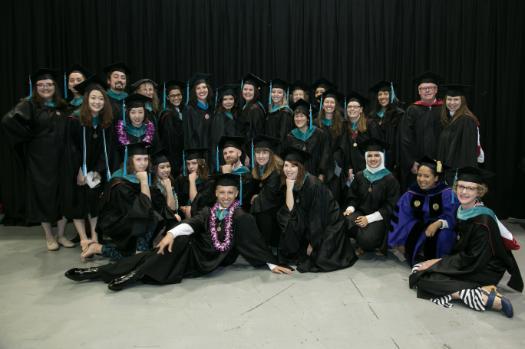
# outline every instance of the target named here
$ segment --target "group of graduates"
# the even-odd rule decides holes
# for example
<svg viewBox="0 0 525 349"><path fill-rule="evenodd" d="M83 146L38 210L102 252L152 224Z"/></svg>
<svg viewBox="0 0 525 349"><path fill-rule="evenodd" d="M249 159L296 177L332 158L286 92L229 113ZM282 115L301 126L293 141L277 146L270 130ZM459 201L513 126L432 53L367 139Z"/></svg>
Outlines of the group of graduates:
<svg viewBox="0 0 525 349"><path fill-rule="evenodd" d="M158 284L179 283L183 278L199 276L235 262L239 254L253 266L266 265L273 273L327 272L350 267L366 252L385 257L389 248L402 254L412 269L409 287L416 288L418 296L446 306L456 299L476 310L495 309L512 318L513 310L510 301L495 290L506 270L512 275L508 285L521 292L524 284L512 252L520 245L482 201L490 174L477 166L484 156L479 137L479 121L466 105L466 85L441 83L441 78L429 71L414 79L421 99L403 109L396 95L393 82L383 80L370 87L370 100L358 92L340 93L332 82L321 78L311 85L300 81L290 83L276 77L268 82L249 72L238 84L227 84L214 90L210 75L198 73L186 82L170 80L160 85L148 78L139 79L128 88L131 70L122 62L105 67L103 80L78 64L65 72L63 89L68 99L61 98L60 79L54 70L41 69L30 76L30 93L2 118L2 161L9 169L3 173L1 197L6 209L6 221L42 223L48 251L76 245L63 235L67 221L72 219L80 240L82 261L101 255L113 261L107 265L67 270L66 276L75 281L103 279L111 290L120 290L137 282ZM441 87L445 90L443 99L436 98Z"/></svg>

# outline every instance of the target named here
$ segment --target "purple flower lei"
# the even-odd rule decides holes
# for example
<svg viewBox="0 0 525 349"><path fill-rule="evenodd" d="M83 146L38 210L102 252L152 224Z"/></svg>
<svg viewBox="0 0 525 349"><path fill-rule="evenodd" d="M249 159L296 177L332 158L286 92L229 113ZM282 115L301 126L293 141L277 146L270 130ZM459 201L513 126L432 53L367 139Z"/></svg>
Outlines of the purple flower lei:
<svg viewBox="0 0 525 349"><path fill-rule="evenodd" d="M236 208L240 206L239 200L235 200L228 209L228 215L224 218L225 222L225 238L222 244L219 240L217 232L217 224L216 213L219 208L219 203L217 203L213 206L211 210L211 214L209 219L210 233L213 245L216 250L220 252L224 252L229 250L231 245L232 239L232 228L233 214Z"/></svg>
<svg viewBox="0 0 525 349"><path fill-rule="evenodd" d="M130 143L127 132L125 131L124 124L122 120L118 120L116 130L118 137L119 143L122 145L129 145ZM145 136L142 141L145 143L151 144L152 143L155 132L155 128L154 124L150 121L146 122L146 127Z"/></svg>

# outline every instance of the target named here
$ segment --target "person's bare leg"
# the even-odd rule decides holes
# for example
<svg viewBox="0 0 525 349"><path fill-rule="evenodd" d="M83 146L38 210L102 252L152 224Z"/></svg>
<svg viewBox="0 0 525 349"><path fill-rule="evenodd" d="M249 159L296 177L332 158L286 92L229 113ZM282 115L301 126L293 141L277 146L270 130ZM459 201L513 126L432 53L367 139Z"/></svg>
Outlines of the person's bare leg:
<svg viewBox="0 0 525 349"><path fill-rule="evenodd" d="M98 242L98 236L96 232L96 226L98 219L98 217L91 217L91 216L89 217L91 232L91 240L95 242Z"/></svg>
<svg viewBox="0 0 525 349"><path fill-rule="evenodd" d="M44 231L46 240L47 248L50 251L55 251L59 249L59 246L53 233L51 223L49 222L41 222L41 225Z"/></svg>

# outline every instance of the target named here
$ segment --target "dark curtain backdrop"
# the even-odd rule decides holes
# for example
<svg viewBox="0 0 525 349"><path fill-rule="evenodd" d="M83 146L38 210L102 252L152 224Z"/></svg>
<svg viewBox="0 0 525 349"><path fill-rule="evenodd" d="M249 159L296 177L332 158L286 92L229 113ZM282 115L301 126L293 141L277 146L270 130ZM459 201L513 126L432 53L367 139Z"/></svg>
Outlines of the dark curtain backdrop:
<svg viewBox="0 0 525 349"><path fill-rule="evenodd" d="M236 81L246 72L251 71L265 78L277 77L310 81L322 75L335 81L343 92L353 89L364 92L373 82L385 78L395 80L399 85L398 93L405 102L412 102L417 95L411 79L419 72L430 69L443 75L448 81L468 83L474 85L468 100L471 108L480 119L482 143L486 153L486 168L497 172L488 201L500 216L525 216L524 162L525 146L523 139L525 124L520 101L524 95L525 67L525 28L523 22L524 4L519 0L309 0L305 1L291 0L53 0L39 1L17 0L2 5L2 35L0 112L5 113L22 97L27 95L27 77L33 69L43 66L65 69L68 65L79 62L98 73L105 64L119 60L127 62L133 70L132 81L142 77L150 77L158 81L175 78L185 80L195 71L213 72L217 84Z"/></svg>

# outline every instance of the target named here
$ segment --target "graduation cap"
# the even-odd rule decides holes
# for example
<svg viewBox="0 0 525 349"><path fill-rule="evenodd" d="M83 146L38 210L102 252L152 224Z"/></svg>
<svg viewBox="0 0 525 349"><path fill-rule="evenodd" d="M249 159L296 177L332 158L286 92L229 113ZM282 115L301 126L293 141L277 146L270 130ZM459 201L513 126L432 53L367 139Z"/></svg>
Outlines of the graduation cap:
<svg viewBox="0 0 525 349"><path fill-rule="evenodd" d="M139 86L145 83L151 83L156 90L158 86L156 82L148 78L144 78L134 82L131 86L132 90L136 90L140 87Z"/></svg>
<svg viewBox="0 0 525 349"><path fill-rule="evenodd" d="M482 184L486 183L488 179L495 175L491 172L486 170L470 166L465 167L457 169L457 177L456 181L464 181Z"/></svg>
<svg viewBox="0 0 525 349"><path fill-rule="evenodd" d="M254 138L252 144L253 142L254 149L261 148L265 148L269 149L273 152L275 152L275 150L278 146L280 144L280 140L277 138L260 134L262 135L258 135Z"/></svg>
<svg viewBox="0 0 525 349"><path fill-rule="evenodd" d="M182 92L183 91L186 84L186 83L181 81L175 80L168 80L170 81L166 81L165 84L166 89L168 92L174 89L178 89Z"/></svg>
<svg viewBox="0 0 525 349"><path fill-rule="evenodd" d="M77 72L82 74L86 79L94 74L91 72L86 68L80 64L77 63L72 65L66 70L66 75L68 78L70 74L74 72Z"/></svg>
<svg viewBox="0 0 525 349"><path fill-rule="evenodd" d="M152 162L155 167L161 163L169 162L169 159L166 152L162 149L159 149L152 157Z"/></svg>
<svg viewBox="0 0 525 349"><path fill-rule="evenodd" d="M360 107L364 107L369 103L369 99L365 97L359 93L355 91L351 91L347 94L346 98L346 102L347 104L351 101L356 101L362 106ZM346 104L345 107L346 109Z"/></svg>
<svg viewBox="0 0 525 349"><path fill-rule="evenodd" d="M345 98L343 94L339 92L334 89L330 89L323 93L322 97L324 101L327 98L334 98L336 102L343 102Z"/></svg>
<svg viewBox="0 0 525 349"><path fill-rule="evenodd" d="M393 103L397 98L396 94L395 93L395 84L391 81L381 80L376 83L371 87L369 89L370 92L375 94L376 96L380 91L384 91L389 92L390 102L391 103Z"/></svg>
<svg viewBox="0 0 525 349"><path fill-rule="evenodd" d="M238 95L239 91L239 84L225 84L218 88L218 97L221 98L227 95L236 96Z"/></svg>
<svg viewBox="0 0 525 349"><path fill-rule="evenodd" d="M150 102L153 100L152 99L146 96L136 93L130 95L125 99L126 107L129 109L139 107L144 107L146 102Z"/></svg>
<svg viewBox="0 0 525 349"><path fill-rule="evenodd" d="M185 152L185 160L205 159L206 159L208 150L205 148L193 148L191 149L187 149L183 152Z"/></svg>
<svg viewBox="0 0 525 349"><path fill-rule="evenodd" d="M376 151L383 152L383 154L386 149L388 149L388 144L383 141L379 139L375 138L372 137L364 141L359 144L360 149L364 152L369 151Z"/></svg>
<svg viewBox="0 0 525 349"><path fill-rule="evenodd" d="M247 84L253 85L259 89L265 85L266 85L266 81L265 81L259 77L251 73L249 73L244 76L242 85Z"/></svg>
<svg viewBox="0 0 525 349"><path fill-rule="evenodd" d="M286 161L296 161L302 164L305 164L307 160L311 158L310 154L298 148L292 147L287 147L284 151L284 158L282 158Z"/></svg>
<svg viewBox="0 0 525 349"><path fill-rule="evenodd" d="M450 167L441 162L441 161L433 159L427 156L424 156L424 157L416 161L420 164L421 167L423 165L432 169L435 173L439 174L443 174L446 171L450 169Z"/></svg>
<svg viewBox="0 0 525 349"><path fill-rule="evenodd" d="M32 73L30 77L30 81L32 84L36 84L36 82L41 80L50 79L56 82L58 81L58 73L56 70L48 68L40 68Z"/></svg>
<svg viewBox="0 0 525 349"><path fill-rule="evenodd" d="M306 115L309 115L309 111L311 110L311 105L303 99L300 99L298 100L290 106L294 113L302 113Z"/></svg>
<svg viewBox="0 0 525 349"><path fill-rule="evenodd" d="M465 96L466 92L471 86L471 85L462 84L456 83L449 83L441 86L445 91L445 95L450 97Z"/></svg>
<svg viewBox="0 0 525 349"><path fill-rule="evenodd" d="M417 86L423 83L432 83L438 85L442 79L439 75L435 73L430 71L427 71L422 73L414 78L414 82Z"/></svg>
<svg viewBox="0 0 525 349"><path fill-rule="evenodd" d="M221 149L224 149L228 147L233 147L242 151L244 142L244 137L236 136L222 136L218 144Z"/></svg>
<svg viewBox="0 0 525 349"><path fill-rule="evenodd" d="M221 174L216 176L215 181L215 187L220 186L234 186L239 189L240 185L241 185L239 176L231 173L224 173L226 174Z"/></svg>
<svg viewBox="0 0 525 349"><path fill-rule="evenodd" d="M103 68L104 73L109 74L113 73L115 71L123 72L127 76L131 75L131 71L127 65L125 63L121 62L115 62L117 63L113 63Z"/></svg>
<svg viewBox="0 0 525 349"><path fill-rule="evenodd" d="M102 88L100 89L106 90L107 86L106 82L105 82L96 75L93 75L88 78L82 82L75 86L75 90L80 94L83 95L98 86Z"/></svg>
<svg viewBox="0 0 525 349"><path fill-rule="evenodd" d="M189 82L189 86L190 88L195 86L200 83L205 83L211 85L211 75L206 73L196 73L190 78Z"/></svg>
<svg viewBox="0 0 525 349"><path fill-rule="evenodd" d="M296 90L301 90L307 92L309 89L309 87L307 83L303 81L297 80L290 85L290 91L292 92Z"/></svg>
<svg viewBox="0 0 525 349"><path fill-rule="evenodd" d="M320 78L318 79L312 83L311 87L314 92L315 92L316 89L320 87L324 88L325 90L332 89L337 89L337 86L325 78Z"/></svg>
<svg viewBox="0 0 525 349"><path fill-rule="evenodd" d="M138 142L136 143L132 143L126 146L127 148L127 154L128 156L139 155L149 155L148 148L146 147L146 143L142 142Z"/></svg>
<svg viewBox="0 0 525 349"><path fill-rule="evenodd" d="M282 89L286 91L288 89L289 85L289 83L281 79L277 78L273 79L270 82L272 88L278 88Z"/></svg>

